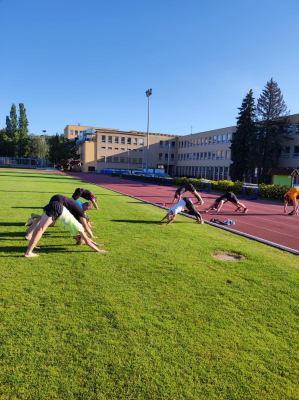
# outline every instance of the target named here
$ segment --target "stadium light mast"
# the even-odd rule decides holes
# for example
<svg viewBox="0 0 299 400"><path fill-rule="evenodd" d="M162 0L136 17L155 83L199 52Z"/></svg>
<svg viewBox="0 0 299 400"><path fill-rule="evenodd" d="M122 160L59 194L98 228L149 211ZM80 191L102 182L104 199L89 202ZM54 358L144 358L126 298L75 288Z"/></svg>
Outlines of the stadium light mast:
<svg viewBox="0 0 299 400"><path fill-rule="evenodd" d="M149 129L150 111L150 97L152 94L152 89L150 89L146 91L146 95L148 98L148 116L147 133L147 146L146 163L146 173L148 173L148 167L149 149Z"/></svg>

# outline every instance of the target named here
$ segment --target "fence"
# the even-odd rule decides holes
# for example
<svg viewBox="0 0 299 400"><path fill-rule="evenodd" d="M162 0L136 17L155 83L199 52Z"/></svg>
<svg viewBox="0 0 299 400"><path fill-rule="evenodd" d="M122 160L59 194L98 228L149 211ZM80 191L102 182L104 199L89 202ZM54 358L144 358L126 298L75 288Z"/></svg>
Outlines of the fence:
<svg viewBox="0 0 299 400"><path fill-rule="evenodd" d="M5 157L0 157L0 166L18 167L31 168L43 168L47 165L46 164L44 159L34 158L25 158Z"/></svg>

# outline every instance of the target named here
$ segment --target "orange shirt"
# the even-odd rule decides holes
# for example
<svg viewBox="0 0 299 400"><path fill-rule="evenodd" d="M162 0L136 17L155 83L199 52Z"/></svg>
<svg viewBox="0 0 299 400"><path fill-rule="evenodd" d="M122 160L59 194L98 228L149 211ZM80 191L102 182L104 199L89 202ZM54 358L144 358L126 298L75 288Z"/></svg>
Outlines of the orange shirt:
<svg viewBox="0 0 299 400"><path fill-rule="evenodd" d="M292 200L295 201L296 199L299 195L299 187L296 187L291 189L284 195L289 195Z"/></svg>

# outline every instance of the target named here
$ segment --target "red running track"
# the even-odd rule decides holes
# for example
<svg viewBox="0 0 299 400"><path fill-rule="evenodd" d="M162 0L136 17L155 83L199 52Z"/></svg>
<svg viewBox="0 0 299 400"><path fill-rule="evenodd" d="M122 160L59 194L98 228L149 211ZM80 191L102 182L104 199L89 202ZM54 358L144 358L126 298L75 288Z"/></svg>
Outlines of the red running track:
<svg viewBox="0 0 299 400"><path fill-rule="evenodd" d="M208 221L212 218L216 218L222 221L229 219L235 220L236 224L230 227L224 227L228 230L246 236L252 237L263 242L269 242L277 247L283 246L288 250L299 255L299 216L290 216L283 213L283 205L269 201L240 199L249 209L248 214L238 213L234 212L235 208L231 203L224 204L219 214L215 217L212 212L204 213L203 211L207 210L214 200L221 195L213 193L200 193L205 203L198 207L198 211L202 213L203 218ZM165 186L128 180L123 179L106 175L83 173L67 173L68 175L100 186L109 189L147 201L161 206L164 202L168 208L170 207L176 188ZM191 193L187 192L185 196L193 197ZM289 212L293 209L291 205Z"/></svg>

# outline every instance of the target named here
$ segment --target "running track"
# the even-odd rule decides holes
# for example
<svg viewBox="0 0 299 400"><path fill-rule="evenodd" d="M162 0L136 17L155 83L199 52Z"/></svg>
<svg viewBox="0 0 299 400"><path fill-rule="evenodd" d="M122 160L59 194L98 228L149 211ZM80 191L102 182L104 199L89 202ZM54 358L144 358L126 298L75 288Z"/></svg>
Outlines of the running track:
<svg viewBox="0 0 299 400"><path fill-rule="evenodd" d="M215 216L210 213L202 213L203 218L208 221L212 218L216 218L222 221L228 219L232 219L237 223L233 226L223 228L225 229L246 236L253 237L263 242L272 242L268 244L276 245L295 254L299 255L299 216L291 216L283 214L283 206L282 204L260 200L256 201L241 199L239 200L245 203L249 210L248 214L238 213L234 212L235 208L231 203L224 204L219 215ZM169 207L177 188L123 179L106 175L83 173L67 173L68 175L100 186L109 189L147 201L161 206L164 202ZM200 193L205 203L205 205L197 207L199 212L206 210L219 195L212 193ZM187 192L186 196L192 197L191 193ZM293 206L287 208L291 211Z"/></svg>

